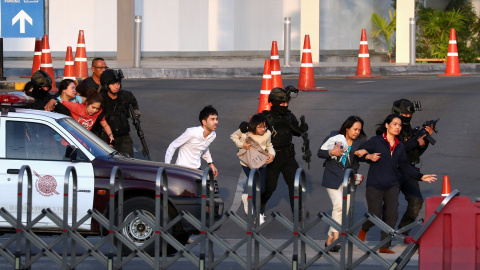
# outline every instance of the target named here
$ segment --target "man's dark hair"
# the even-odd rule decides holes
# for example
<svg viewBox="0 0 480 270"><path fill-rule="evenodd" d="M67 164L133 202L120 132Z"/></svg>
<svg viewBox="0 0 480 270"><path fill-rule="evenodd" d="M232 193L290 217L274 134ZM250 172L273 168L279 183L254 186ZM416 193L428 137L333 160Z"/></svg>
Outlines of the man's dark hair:
<svg viewBox="0 0 480 270"><path fill-rule="evenodd" d="M350 129L356 122L360 122L362 126L361 130L360 131L360 135L366 136L366 135L363 129L364 125L364 122L360 117L356 116L349 116L342 125L339 131L339 134L346 135L346 129Z"/></svg>
<svg viewBox="0 0 480 270"><path fill-rule="evenodd" d="M257 126L262 123L265 123L266 125L266 117L262 114L255 114L250 120L248 124L248 131L252 133L253 134L257 135L256 130Z"/></svg>
<svg viewBox="0 0 480 270"><path fill-rule="evenodd" d="M91 65L94 66L94 63L97 61L106 61L104 59L100 57L95 57L97 58L92 59L92 61Z"/></svg>
<svg viewBox="0 0 480 270"><path fill-rule="evenodd" d="M202 125L203 125L202 119L203 120L207 120L210 115L218 115L218 113L216 109L211 105L207 105L209 106L204 107L201 111L199 115L199 120Z"/></svg>

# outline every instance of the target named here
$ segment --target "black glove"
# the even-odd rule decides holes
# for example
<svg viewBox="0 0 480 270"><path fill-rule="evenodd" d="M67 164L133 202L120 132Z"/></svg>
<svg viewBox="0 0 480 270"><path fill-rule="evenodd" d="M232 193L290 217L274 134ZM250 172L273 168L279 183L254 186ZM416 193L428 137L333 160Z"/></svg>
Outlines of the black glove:
<svg viewBox="0 0 480 270"><path fill-rule="evenodd" d="M304 122L305 123L300 124L299 128L303 134L304 133L307 132L309 128L308 124Z"/></svg>
<svg viewBox="0 0 480 270"><path fill-rule="evenodd" d="M243 133L249 132L248 131L248 122L244 122L246 121L242 122L241 122L239 126L240 131Z"/></svg>

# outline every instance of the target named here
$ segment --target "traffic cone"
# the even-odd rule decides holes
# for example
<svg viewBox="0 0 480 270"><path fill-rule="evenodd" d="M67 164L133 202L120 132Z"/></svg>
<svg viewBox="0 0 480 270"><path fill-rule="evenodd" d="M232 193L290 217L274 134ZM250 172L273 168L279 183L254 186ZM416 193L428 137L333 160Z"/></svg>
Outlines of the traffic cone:
<svg viewBox="0 0 480 270"><path fill-rule="evenodd" d="M447 62L445 74L437 75L438 76L469 76L460 73L459 61L458 56L457 44L456 39L455 30L453 27L451 30L447 58Z"/></svg>
<svg viewBox="0 0 480 270"><path fill-rule="evenodd" d="M272 83L272 89L276 87L283 88L280 65L278 52L277 43L276 41L272 41L271 55L270 62L271 69Z"/></svg>
<svg viewBox="0 0 480 270"><path fill-rule="evenodd" d="M85 43L84 33L83 30L80 30L79 33L76 51L74 66L75 72L75 76L84 79L89 76L88 75L88 69L86 52Z"/></svg>
<svg viewBox="0 0 480 270"><path fill-rule="evenodd" d="M372 76L371 73L371 69L369 55L367 38L365 29L362 29L361 36L360 46L358 58L357 69L356 76L350 76L346 78L377 78L380 76Z"/></svg>
<svg viewBox="0 0 480 270"><path fill-rule="evenodd" d="M260 93L258 112L259 113L263 112L265 110L269 111L271 107L271 105L268 100L269 95L272 89L272 79L270 67L270 60L266 59L265 61L263 77Z"/></svg>
<svg viewBox="0 0 480 270"><path fill-rule="evenodd" d="M41 61L42 49L42 39L40 38L36 38L35 41L35 47L33 63L32 68L32 73L31 75L38 70L39 70Z"/></svg>
<svg viewBox="0 0 480 270"><path fill-rule="evenodd" d="M305 35L304 44L301 63L300 73L299 77L298 90L303 91L325 91L328 89L316 88L315 86L313 65L311 51L310 40L309 35Z"/></svg>
<svg viewBox="0 0 480 270"><path fill-rule="evenodd" d="M57 91L55 80L51 55L48 38L47 34L43 36L42 53L41 58L40 69L48 73L52 80L52 91Z"/></svg>
<svg viewBox="0 0 480 270"><path fill-rule="evenodd" d="M38 70L39 70L41 61L42 47L42 39L40 38L36 38L35 41L34 54L32 68L32 72L30 76L19 76L22 78L31 78L34 72Z"/></svg>
<svg viewBox="0 0 480 270"><path fill-rule="evenodd" d="M67 48L65 64L64 73L63 79L67 79L76 80L75 75L74 64L73 57L72 48L73 47L69 46Z"/></svg>
<svg viewBox="0 0 480 270"><path fill-rule="evenodd" d="M449 176L444 176L443 180L442 195L443 196L448 196L451 192Z"/></svg>

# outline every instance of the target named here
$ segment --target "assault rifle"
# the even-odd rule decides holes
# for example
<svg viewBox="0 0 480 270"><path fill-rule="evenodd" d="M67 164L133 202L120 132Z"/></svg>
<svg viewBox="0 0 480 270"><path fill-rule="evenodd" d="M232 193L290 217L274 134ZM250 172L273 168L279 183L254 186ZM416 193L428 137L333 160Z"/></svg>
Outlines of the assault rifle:
<svg viewBox="0 0 480 270"><path fill-rule="evenodd" d="M309 144L308 132L304 132L301 136L303 140L302 151L303 152L302 159L306 161L308 165L308 169L310 169L310 165L311 159L312 154L310 149ZM301 125L305 125L305 116L303 115L300 117Z"/></svg>
<svg viewBox="0 0 480 270"><path fill-rule="evenodd" d="M438 120L429 120L425 122L422 126L423 127L417 126L413 131L413 137L417 139L420 138L425 135L424 139L429 142L433 145L437 142L436 141L428 132L425 127L430 126L428 127L433 126L433 129L435 133L438 133L438 129L437 131L436 126L437 122L441 119L436 119Z"/></svg>
<svg viewBox="0 0 480 270"><path fill-rule="evenodd" d="M142 151L144 157L147 157L148 160L150 160L149 151L148 147L145 140L144 134L142 130L140 125L140 121L137 114L136 116L133 109L133 108L131 104L129 104L129 111L131 119L132 119L132 123L137 131L137 134L139 137L143 148Z"/></svg>

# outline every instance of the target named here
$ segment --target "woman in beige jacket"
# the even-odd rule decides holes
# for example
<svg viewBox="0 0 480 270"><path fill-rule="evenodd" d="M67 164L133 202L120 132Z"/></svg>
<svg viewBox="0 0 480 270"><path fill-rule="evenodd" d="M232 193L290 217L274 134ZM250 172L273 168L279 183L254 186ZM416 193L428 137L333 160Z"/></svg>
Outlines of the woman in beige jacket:
<svg viewBox="0 0 480 270"><path fill-rule="evenodd" d="M262 167L258 169L261 177L261 192L263 193L265 184L266 170L266 165L272 162L275 156L275 151L271 142L271 132L267 128L266 119L264 115L260 114L255 114L250 120L248 124L248 131L244 133L239 129L233 133L230 137L235 144L239 149L249 149L251 145L246 142L247 136L256 141L260 145L262 149L266 150L268 153L266 164ZM245 212L248 213L248 207L247 182L244 186L244 191L242 197L242 201L244 205ZM241 161L240 162L243 170L248 178L251 170L246 164ZM260 215L260 224L263 223L265 217L262 212Z"/></svg>

